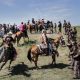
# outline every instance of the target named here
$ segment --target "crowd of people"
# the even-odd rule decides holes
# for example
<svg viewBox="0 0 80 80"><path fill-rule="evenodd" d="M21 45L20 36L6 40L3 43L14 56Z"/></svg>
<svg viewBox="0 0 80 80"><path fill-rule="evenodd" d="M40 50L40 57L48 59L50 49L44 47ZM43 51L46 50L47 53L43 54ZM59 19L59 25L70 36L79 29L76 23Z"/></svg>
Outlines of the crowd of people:
<svg viewBox="0 0 80 80"><path fill-rule="evenodd" d="M73 78L80 78L80 43L78 42L77 41L77 31L76 27L72 27L69 21L68 23L65 19L63 25L60 20L57 25L57 23L54 23L53 25L52 21L49 21L45 22L44 19L36 21L34 19L33 17L32 22L31 24L29 20L27 23L21 22L21 23L18 27L16 24L12 25L0 24L0 30L3 30L4 32L4 34L6 34L10 31L14 34L18 32L18 31L22 32L24 37L27 36L28 36L28 29L30 29L30 33L32 33L32 31L36 31L38 34L38 31L42 32L41 37L41 44L45 46L42 46L48 49L44 51L48 51L46 52L50 53L51 47L50 43L50 39L47 38L49 37L45 34L47 34L46 30L51 29L49 30L53 33L62 33L62 30L63 28L67 39L67 43L68 43L67 45L69 49L70 53L69 51L70 65L69 69L70 68L73 69L75 77ZM8 45L11 50L12 54L13 52L12 57L14 57L16 55L17 55L17 53L14 47L13 46L12 42L14 42L14 40L9 33L8 36L4 39L3 43L4 42ZM66 42L63 40L63 36L61 36L60 40L63 44L64 43ZM3 65L5 65L6 61L5 62L2 66L1 68L2 70ZM12 53L12 48L14 49ZM16 53L15 55L14 52Z"/></svg>
<svg viewBox="0 0 80 80"><path fill-rule="evenodd" d="M9 24L0 24L0 31L3 30L4 30L4 34L8 33L10 30L14 33L20 30L21 30L20 26L22 23L25 27L26 26L27 29L30 29L30 34L32 31L33 30L37 31L35 32L42 31L42 29L46 28L44 29L46 29L50 27L50 26L53 27L53 25L52 21L46 20L48 21L44 21L44 19L41 19L40 21L40 19L36 21L35 21L33 17L31 23L29 19L25 24L25 22L21 22L21 24L20 25L16 25L15 22L13 25ZM22 27L22 29L23 29L23 28Z"/></svg>

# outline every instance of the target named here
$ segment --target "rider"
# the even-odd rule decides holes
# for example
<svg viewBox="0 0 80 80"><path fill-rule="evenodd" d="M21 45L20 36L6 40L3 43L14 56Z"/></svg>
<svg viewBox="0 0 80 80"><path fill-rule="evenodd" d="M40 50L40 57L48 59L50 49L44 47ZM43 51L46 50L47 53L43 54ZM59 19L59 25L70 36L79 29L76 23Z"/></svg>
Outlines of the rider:
<svg viewBox="0 0 80 80"><path fill-rule="evenodd" d="M33 17L32 20L32 24L35 24L35 21Z"/></svg>
<svg viewBox="0 0 80 80"><path fill-rule="evenodd" d="M49 53L49 43L47 35L46 30L43 29L42 31L41 38L41 46L42 44L41 48L43 48L43 49L46 53L46 55L50 54ZM46 52L46 51L47 51L48 52Z"/></svg>
<svg viewBox="0 0 80 80"><path fill-rule="evenodd" d="M3 43L7 41L8 38L10 42L10 43L14 42L14 40L12 36L12 32L10 30L9 34L8 32L6 36L5 34L3 37Z"/></svg>
<svg viewBox="0 0 80 80"><path fill-rule="evenodd" d="M24 23L22 21L19 27L19 30L22 32L24 32Z"/></svg>
<svg viewBox="0 0 80 80"><path fill-rule="evenodd" d="M33 17L32 20L32 25L35 29L35 21Z"/></svg>
<svg viewBox="0 0 80 80"><path fill-rule="evenodd" d="M12 32L10 32L6 35L8 36L4 39L7 40L5 42L8 46L8 52L9 53L5 54L9 56L7 58L12 60L12 61L16 58L17 54L16 50L13 45L12 43L14 40L12 36Z"/></svg>
<svg viewBox="0 0 80 80"><path fill-rule="evenodd" d="M19 27L19 30L22 32L24 37L25 37L25 32L26 30L25 25L22 21Z"/></svg>

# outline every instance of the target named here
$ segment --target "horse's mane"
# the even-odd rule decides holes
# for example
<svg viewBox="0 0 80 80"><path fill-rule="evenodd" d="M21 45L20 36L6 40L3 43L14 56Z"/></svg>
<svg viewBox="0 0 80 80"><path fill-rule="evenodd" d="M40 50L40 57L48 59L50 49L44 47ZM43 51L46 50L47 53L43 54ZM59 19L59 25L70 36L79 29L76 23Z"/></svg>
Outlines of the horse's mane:
<svg viewBox="0 0 80 80"><path fill-rule="evenodd" d="M37 47L34 43L31 47L32 48Z"/></svg>
<svg viewBox="0 0 80 80"><path fill-rule="evenodd" d="M38 46L34 44L30 47L31 49L31 51L35 51L38 47Z"/></svg>

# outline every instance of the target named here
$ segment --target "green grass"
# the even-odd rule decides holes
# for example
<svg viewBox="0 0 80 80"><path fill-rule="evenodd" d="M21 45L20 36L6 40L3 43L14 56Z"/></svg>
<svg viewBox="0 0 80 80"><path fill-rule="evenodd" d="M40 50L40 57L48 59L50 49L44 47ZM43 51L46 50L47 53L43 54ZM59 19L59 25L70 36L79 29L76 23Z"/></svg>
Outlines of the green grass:
<svg viewBox="0 0 80 80"><path fill-rule="evenodd" d="M69 61L68 60L68 55L69 51L67 47L59 47L59 49L58 50L60 55L57 59L57 64L56 66L52 65L50 65L51 61L52 61L51 56L39 56L38 65L40 67L42 67L38 70L34 69L34 63L30 63L27 58L27 51L32 44L38 44L40 41L39 42L40 38L40 34L29 34L30 40L30 42L25 44L25 45L18 47L15 45L14 46L16 47L18 54L17 58L12 64L12 66L11 64L12 69L11 71L7 70L9 69L7 68L9 63L6 64L0 72L0 80L72 80L73 75L73 71L72 71L69 69L68 68ZM79 36L80 32L80 28L78 27L77 26L78 34L78 40L80 36L80 34ZM23 42L23 41L21 38L20 44L24 43ZM21 63L24 62L24 64ZM0 42L1 44L1 39ZM27 42L27 39L26 40Z"/></svg>

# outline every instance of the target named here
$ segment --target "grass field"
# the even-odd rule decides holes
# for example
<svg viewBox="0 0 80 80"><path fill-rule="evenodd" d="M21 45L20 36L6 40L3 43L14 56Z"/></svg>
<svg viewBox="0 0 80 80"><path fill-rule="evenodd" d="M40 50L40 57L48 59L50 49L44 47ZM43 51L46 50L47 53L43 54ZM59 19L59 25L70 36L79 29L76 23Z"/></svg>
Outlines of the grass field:
<svg viewBox="0 0 80 80"><path fill-rule="evenodd" d="M16 47L18 54L17 59L13 62L11 66L12 68L10 71L7 69L8 65L8 63L6 64L0 72L0 80L72 80L73 75L73 71L72 71L69 69L68 68L69 64L68 66L69 63L68 58L68 53L69 51L67 47L62 47L60 46L58 50L60 55L57 59L57 64L56 66L52 65L50 65L51 61L52 61L51 56L40 56L38 62L38 66L41 67L39 70L34 69L34 63L30 63L27 58L27 50L29 49L30 45L34 44L38 44L39 43L40 35L41 34L29 34L30 40L30 42L25 44L26 45L23 45L19 47L16 46L16 43L14 46ZM78 27L77 26L78 34L78 42L80 38L80 28ZM21 38L20 44L24 43L23 42ZM24 64L21 63L24 62ZM1 39L0 41L1 43ZM27 39L26 40L27 42Z"/></svg>

